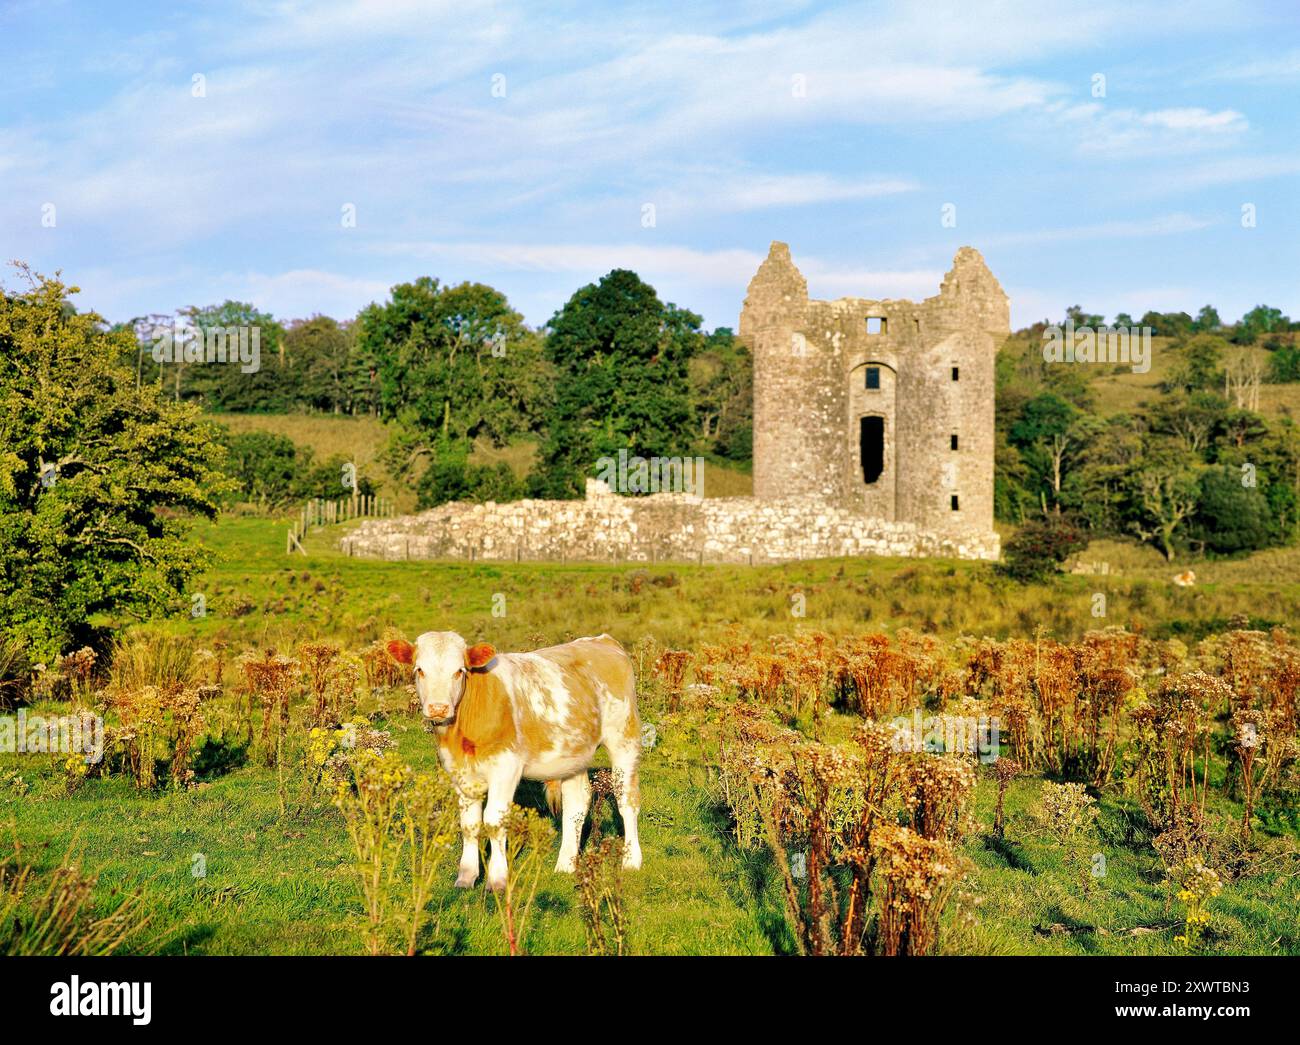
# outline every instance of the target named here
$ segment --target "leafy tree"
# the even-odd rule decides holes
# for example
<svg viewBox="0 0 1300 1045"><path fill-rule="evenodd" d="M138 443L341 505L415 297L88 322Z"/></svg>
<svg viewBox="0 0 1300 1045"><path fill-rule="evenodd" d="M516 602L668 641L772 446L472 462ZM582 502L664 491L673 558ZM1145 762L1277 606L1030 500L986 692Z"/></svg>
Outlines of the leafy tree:
<svg viewBox="0 0 1300 1045"><path fill-rule="evenodd" d="M1270 383L1288 383L1300 381L1300 345L1293 343L1283 343L1268 357L1267 378Z"/></svg>
<svg viewBox="0 0 1300 1045"><path fill-rule="evenodd" d="M1139 325L1151 329L1153 336L1159 336L1182 340L1190 336L1194 328L1194 320L1187 312L1163 313L1149 311L1143 315Z"/></svg>
<svg viewBox="0 0 1300 1045"><path fill-rule="evenodd" d="M1286 330L1289 325L1289 320L1279 309L1263 305L1258 305L1245 314L1234 330L1233 341L1240 344L1252 344L1262 336L1273 331Z"/></svg>
<svg viewBox="0 0 1300 1045"><path fill-rule="evenodd" d="M345 457L335 454L317 463L311 447L298 445L285 435L256 430L241 433L222 432L222 440L227 449L225 472L231 478L234 488L231 500L264 508L279 507L313 498L345 498L351 495L351 489L343 485ZM369 496L375 492L374 484L365 475L356 475L356 493Z"/></svg>
<svg viewBox="0 0 1300 1045"><path fill-rule="evenodd" d="M1220 365L1229 346L1223 338L1210 334L1196 334L1186 341L1179 350L1179 359L1163 386L1166 391L1177 390L1192 392L1218 388L1223 383L1223 374Z"/></svg>
<svg viewBox="0 0 1300 1045"><path fill-rule="evenodd" d="M197 407L169 402L155 385L137 385L135 373L124 363L136 349L130 331L107 332L100 317L67 309L67 295L78 290L18 266L28 289L0 297L0 630L29 644L33 659L48 658L93 636L95 614L124 613L143 616L166 607L208 565L208 556L190 536L190 517L215 515L227 482L219 473L223 452L213 427L200 419Z"/></svg>
<svg viewBox="0 0 1300 1045"><path fill-rule="evenodd" d="M1143 425L1130 415L1115 415L1103 421L1093 420L1095 427L1087 438L1088 454L1069 474L1062 489L1062 502L1066 509L1096 532L1119 534L1127 529L1129 501L1129 477L1142 459L1145 451Z"/></svg>
<svg viewBox="0 0 1300 1045"><path fill-rule="evenodd" d="M1131 491L1134 508L1133 530L1143 539L1154 542L1171 562L1175 558L1175 543L1198 504L1200 493L1199 474L1203 467L1196 456L1174 442L1153 440L1147 447L1143 462L1131 474Z"/></svg>
<svg viewBox="0 0 1300 1045"><path fill-rule="evenodd" d="M550 395L550 378L538 334L528 329L501 293L483 284L464 283L446 288L430 276L393 287L388 303L371 305L359 315L357 336L360 357L377 372L382 413L398 423L389 455L400 475L422 462L445 472L449 460L468 455L473 440L482 438L497 446L538 429Z"/></svg>
<svg viewBox="0 0 1300 1045"><path fill-rule="evenodd" d="M225 471L233 481L235 495L242 501L277 505L285 503L291 498L302 464L297 445L286 436L263 431L251 431L237 434L226 432L222 439L227 448Z"/></svg>
<svg viewBox="0 0 1300 1045"><path fill-rule="evenodd" d="M1038 504L1031 487L1030 471L1024 463L1018 450L1009 442L1005 431L999 429L995 433L994 515L999 520L1018 523L1037 510Z"/></svg>
<svg viewBox="0 0 1300 1045"><path fill-rule="evenodd" d="M697 428L698 452L746 462L752 458L752 404L753 400L752 363L747 347L735 339L732 330L724 327L716 330L705 338L699 352L690 360L689 371Z"/></svg>
<svg viewBox="0 0 1300 1045"><path fill-rule="evenodd" d="M193 326L203 332L205 340L216 331L246 330L251 361L247 365L234 358L230 361L176 362L162 365L164 385L172 390L174 398L199 399L208 410L270 413L286 411L294 404L294 395L288 377L283 349L284 330L272 316L247 303L227 301L220 305L186 309L180 314ZM227 356L239 355L228 347ZM257 353L252 353L255 332Z"/></svg>
<svg viewBox="0 0 1300 1045"><path fill-rule="evenodd" d="M1070 430L1081 413L1076 407L1053 393L1045 393L1026 402L1009 431L1009 440L1020 452L1033 477L1033 488L1038 496L1044 497L1049 493L1059 512L1061 492L1068 454L1078 446L1077 435Z"/></svg>
<svg viewBox="0 0 1300 1045"><path fill-rule="evenodd" d="M469 463L467 450L463 443L440 446L417 486L419 508L429 508L446 502L462 500L508 502L523 497L525 486L504 461L485 466Z"/></svg>
<svg viewBox="0 0 1300 1045"><path fill-rule="evenodd" d="M1194 330L1199 333L1212 333L1218 331L1223 325L1217 310L1212 306L1208 304L1200 309L1193 323Z"/></svg>
<svg viewBox="0 0 1300 1045"><path fill-rule="evenodd" d="M1066 314L1066 321L1073 321L1075 327L1085 326L1096 328L1104 326L1105 321L1102 315L1085 313L1078 304L1067 307Z"/></svg>
<svg viewBox="0 0 1300 1045"><path fill-rule="evenodd" d="M1241 472L1226 466L1207 468L1199 477L1199 494L1191 525L1192 535L1213 553L1232 553L1260 549L1272 543L1274 530L1269 503L1259 489L1243 485Z"/></svg>
<svg viewBox="0 0 1300 1045"><path fill-rule="evenodd" d="M530 489L537 496L574 497L582 494L584 477L594 473L599 459L625 448L631 456L671 456L689 454L695 432L689 394L688 364L702 346L701 317L660 301L653 289L630 270L614 270L599 281L579 289L550 321L545 353L557 371L557 389L538 468L530 480Z"/></svg>
<svg viewBox="0 0 1300 1045"><path fill-rule="evenodd" d="M1190 395L1174 394L1162 398L1150 411L1150 425L1154 432L1176 438L1189 453L1200 455L1208 451L1217 428L1223 424L1227 415L1227 405L1219 396L1208 392L1195 392Z"/></svg>
<svg viewBox="0 0 1300 1045"><path fill-rule="evenodd" d="M357 352L353 323L341 324L327 316L317 315L308 319L291 322L284 334L284 347L288 364L286 372L294 402L311 410L353 414L364 401L370 377Z"/></svg>

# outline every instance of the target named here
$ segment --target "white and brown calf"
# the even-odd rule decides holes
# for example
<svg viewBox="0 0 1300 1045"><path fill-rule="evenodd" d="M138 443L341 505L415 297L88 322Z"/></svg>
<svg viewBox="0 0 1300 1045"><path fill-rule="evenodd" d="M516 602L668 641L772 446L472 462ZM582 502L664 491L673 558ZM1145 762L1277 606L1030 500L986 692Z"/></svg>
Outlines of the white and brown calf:
<svg viewBox="0 0 1300 1045"><path fill-rule="evenodd" d="M556 871L573 872L590 800L589 769L599 743L609 751L625 833L624 867L636 869L642 865L637 822L639 807L638 765L641 743L632 662L619 643L606 634L526 653L498 654L486 643L470 647L453 632L427 632L414 642L390 641L387 649L397 661L413 666L417 692L424 715L435 725L441 761L459 794L463 848L456 885L467 889L476 882L479 870L478 834L485 824L491 844L487 884L494 889L504 888L506 875L504 820L522 777L547 782L548 798L558 782L562 805L562 835Z"/></svg>

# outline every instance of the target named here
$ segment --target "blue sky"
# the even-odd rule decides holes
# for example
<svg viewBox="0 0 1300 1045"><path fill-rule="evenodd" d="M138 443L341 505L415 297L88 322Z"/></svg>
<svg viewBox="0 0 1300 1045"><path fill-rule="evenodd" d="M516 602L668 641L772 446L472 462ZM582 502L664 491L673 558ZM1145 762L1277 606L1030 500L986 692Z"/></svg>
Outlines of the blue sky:
<svg viewBox="0 0 1300 1045"><path fill-rule="evenodd" d="M667 299L702 313L708 326L735 325L748 280L774 238L788 241L815 297L922 297L933 293L959 245L978 247L1011 296L1014 325L1061 316L1071 303L1099 313L1188 310L1213 302L1227 320L1262 302L1300 316L1300 5L1279 3L1012 2L801 4L406 3L72 3L0 0L0 249L82 287L77 304L114 320L237 298L287 318L320 312L344 318L416 275L493 283L534 324L544 323L575 289L616 266L635 269ZM956 228L941 223L946 203L955 206ZM1245 204L1254 205L1255 227L1242 227ZM355 228L343 224L344 205L355 206Z"/></svg>

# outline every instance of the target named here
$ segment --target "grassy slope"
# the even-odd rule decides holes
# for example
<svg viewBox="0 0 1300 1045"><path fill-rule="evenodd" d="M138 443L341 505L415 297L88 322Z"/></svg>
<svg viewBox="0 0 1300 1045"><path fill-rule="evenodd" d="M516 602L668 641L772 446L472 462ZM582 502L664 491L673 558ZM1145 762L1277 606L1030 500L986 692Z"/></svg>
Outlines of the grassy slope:
<svg viewBox="0 0 1300 1045"><path fill-rule="evenodd" d="M508 649L609 629L631 647L642 635L689 646L725 635L735 620L757 635L804 628L832 631L931 625L940 633L1030 633L1038 623L1071 636L1100 623L1193 621L1253 610L1284 621L1295 616L1300 587L1283 579L1183 591L1139 582L1144 616L1097 621L1089 614L1092 578L1064 578L1053 588L1003 589L977 565L887 560L809 563L769 568L657 567L637 589L635 569L601 565L383 563L339 558L322 532L309 539L310 558L283 556L283 527L261 520L235 518L203 532L225 559L208 580L210 616L199 621L175 618L166 627L193 634L198 644L220 636L242 645L328 635L354 645L392 624L408 633L450 627ZM139 798L122 779L89 782L70 797L45 759L0 755L0 780L16 768L34 787L27 799L0 790L1 818L15 817L26 842L50 841L59 852L76 837L90 867L103 868L102 888L145 886L156 912L148 937L136 946L194 953L354 953L361 950L360 907L350 877L346 839L335 813L323 806L296 819L278 820L275 775L252 764L188 793ZM981 827L968 844L981 913L974 928L949 923L943 948L960 953L1176 953L1174 915L1165 909L1157 859L1120 804L1104 799L1103 842L1109 874L1091 899L1024 818L1040 783L1032 778L1015 781L1008 795L1008 844L989 848L992 782L981 778L977 802ZM736 852L723 809L692 749L661 720L662 743L644 759L643 870L630 887L633 948L640 953L769 953L790 947L770 857ZM1300 886L1278 872L1233 885L1217 904L1211 950L1230 953L1300 953ZM442 908L440 948L495 954L501 947L494 914L481 889L465 895L445 887L433 901ZM551 873L547 864L529 946L536 953L571 953L583 948L571 881ZM432 744L412 718L395 712L389 722L404 757L419 767L433 766ZM808 593L807 618L793 620L788 611L791 591ZM208 876L196 881L189 873L193 853L206 855ZM507 592L507 616L491 617L491 595ZM519 799L541 806L538 789L526 786ZM239 604L253 607L244 616L228 615Z"/></svg>

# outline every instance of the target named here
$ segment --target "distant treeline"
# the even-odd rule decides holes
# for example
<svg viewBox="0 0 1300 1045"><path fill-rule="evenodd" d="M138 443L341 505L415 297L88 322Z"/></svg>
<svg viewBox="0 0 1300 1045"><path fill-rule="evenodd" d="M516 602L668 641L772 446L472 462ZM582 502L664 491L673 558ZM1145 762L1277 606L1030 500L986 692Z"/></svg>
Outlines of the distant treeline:
<svg viewBox="0 0 1300 1045"><path fill-rule="evenodd" d="M1081 531L1079 540L1101 535L1138 536L1171 557L1182 551L1228 554L1294 542L1300 532L1300 428L1288 417L1266 419L1260 412L1261 385L1300 380L1297 325L1276 309L1259 305L1235 325L1225 325L1208 305L1194 319L1185 313L1148 313L1135 323L1121 313L1112 326L1149 326L1154 336L1173 339L1162 347L1159 386L1129 410L1100 412L1093 377L1124 372L1125 366L1046 363L1038 347L1048 322L1017 332L1021 351L1003 350L998 361L995 511L1000 519L1017 522L1041 521ZM1065 316L1077 326L1102 327L1102 318L1073 307ZM1059 536L1042 538L1060 548L1075 542Z"/></svg>
<svg viewBox="0 0 1300 1045"><path fill-rule="evenodd" d="M726 327L706 333L700 316L662 301L634 272L617 270L578 291L541 330L529 328L500 291L479 283L447 286L428 276L394 287L387 302L370 305L349 321L322 316L284 322L241 302L138 318L127 324L138 345L130 363L140 383L158 383L171 398L198 402L210 411L278 413L300 411L377 416L393 424L387 464L417 485L422 507L453 499L507 499L520 496L581 497L584 479L604 455L700 455L747 463L752 447L751 368L748 353ZM314 486L301 477L304 462L292 463L292 443L243 435L228 440L241 464L240 489L250 498L280 500ZM234 330L257 330L257 367L241 365L232 349L229 362L185 360L166 346L186 340L176 326L234 342ZM540 445L536 468L522 481L505 465L471 465L470 450L478 440L500 447L524 437Z"/></svg>

